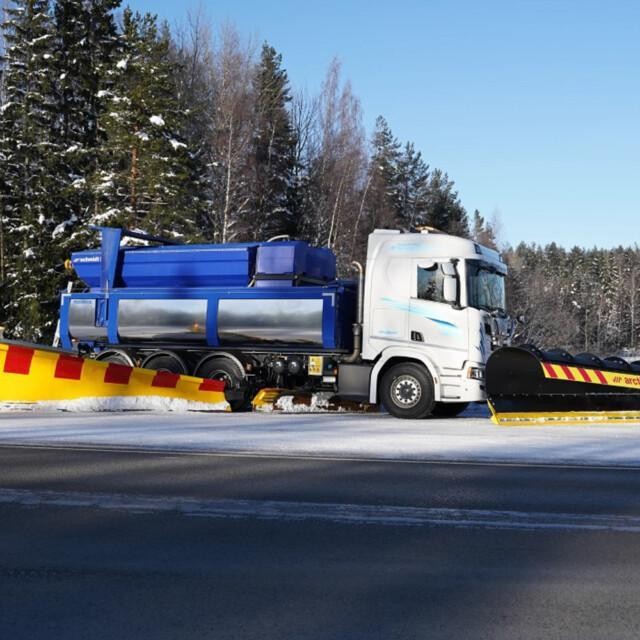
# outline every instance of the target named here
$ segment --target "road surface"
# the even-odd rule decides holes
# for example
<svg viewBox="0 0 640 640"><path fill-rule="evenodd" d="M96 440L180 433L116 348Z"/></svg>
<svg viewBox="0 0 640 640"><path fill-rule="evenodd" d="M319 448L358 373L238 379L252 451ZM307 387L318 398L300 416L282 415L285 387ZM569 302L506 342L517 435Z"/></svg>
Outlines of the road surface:
<svg viewBox="0 0 640 640"><path fill-rule="evenodd" d="M58 445L0 446L0 638L50 638L278 638L385 639L392 638L637 638L640 633L640 536L640 472L636 469L534 465L351 460L334 458L115 450L109 447Z"/></svg>

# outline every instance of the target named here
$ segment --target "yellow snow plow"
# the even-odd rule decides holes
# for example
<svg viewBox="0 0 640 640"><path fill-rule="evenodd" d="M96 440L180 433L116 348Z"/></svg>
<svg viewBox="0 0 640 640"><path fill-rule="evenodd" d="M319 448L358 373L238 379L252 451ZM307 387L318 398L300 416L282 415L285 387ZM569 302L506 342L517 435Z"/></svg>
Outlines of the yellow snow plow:
<svg viewBox="0 0 640 640"><path fill-rule="evenodd" d="M70 401L91 398L161 398L186 401L187 408L231 411L224 393L224 382L161 371L138 368L111 362L103 362L81 357L73 353L26 343L11 342L0 340L0 402L10 404L27 404Z"/></svg>

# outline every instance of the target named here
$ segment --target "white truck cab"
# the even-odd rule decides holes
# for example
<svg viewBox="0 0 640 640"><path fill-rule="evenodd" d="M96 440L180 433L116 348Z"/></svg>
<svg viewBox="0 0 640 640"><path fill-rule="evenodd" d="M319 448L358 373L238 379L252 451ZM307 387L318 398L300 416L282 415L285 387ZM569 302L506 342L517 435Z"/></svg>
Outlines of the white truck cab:
<svg viewBox="0 0 640 640"><path fill-rule="evenodd" d="M416 233L403 233L393 230L376 230L369 236L366 269L362 331L362 361L372 363L369 401L383 403L390 413L399 417L414 418L430 415L456 415L470 402L485 400L484 367L492 349L510 343L515 324L505 311L505 277L507 269L498 252L469 240L429 230Z"/></svg>

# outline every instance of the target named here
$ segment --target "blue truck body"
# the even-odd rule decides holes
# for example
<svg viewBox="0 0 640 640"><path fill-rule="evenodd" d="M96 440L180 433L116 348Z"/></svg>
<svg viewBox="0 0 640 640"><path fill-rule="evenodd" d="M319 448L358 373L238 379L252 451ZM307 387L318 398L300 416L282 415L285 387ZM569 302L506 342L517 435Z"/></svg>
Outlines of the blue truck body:
<svg viewBox="0 0 640 640"><path fill-rule="evenodd" d="M331 250L312 247L301 241L258 243L167 245L139 247L121 246L122 237L137 234L114 228L100 228L102 241L100 249L77 252L70 259L78 276L88 286L87 291L62 294L60 317L60 338L63 348L74 348L80 344L96 352L117 345L180 347L195 349L302 350L306 352L349 351L353 344L352 326L356 313L356 286L354 282L336 280L336 260Z"/></svg>

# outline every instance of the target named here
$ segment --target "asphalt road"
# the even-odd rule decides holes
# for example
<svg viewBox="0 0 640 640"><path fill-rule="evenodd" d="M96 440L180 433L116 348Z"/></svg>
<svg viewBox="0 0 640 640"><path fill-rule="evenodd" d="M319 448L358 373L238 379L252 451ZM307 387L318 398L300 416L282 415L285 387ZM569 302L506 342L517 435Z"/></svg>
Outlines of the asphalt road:
<svg viewBox="0 0 640 640"><path fill-rule="evenodd" d="M640 470L530 466L359 461L73 449L1 447L0 456L0 638L154 638L333 638L337 639L414 638L636 638L640 637Z"/></svg>

